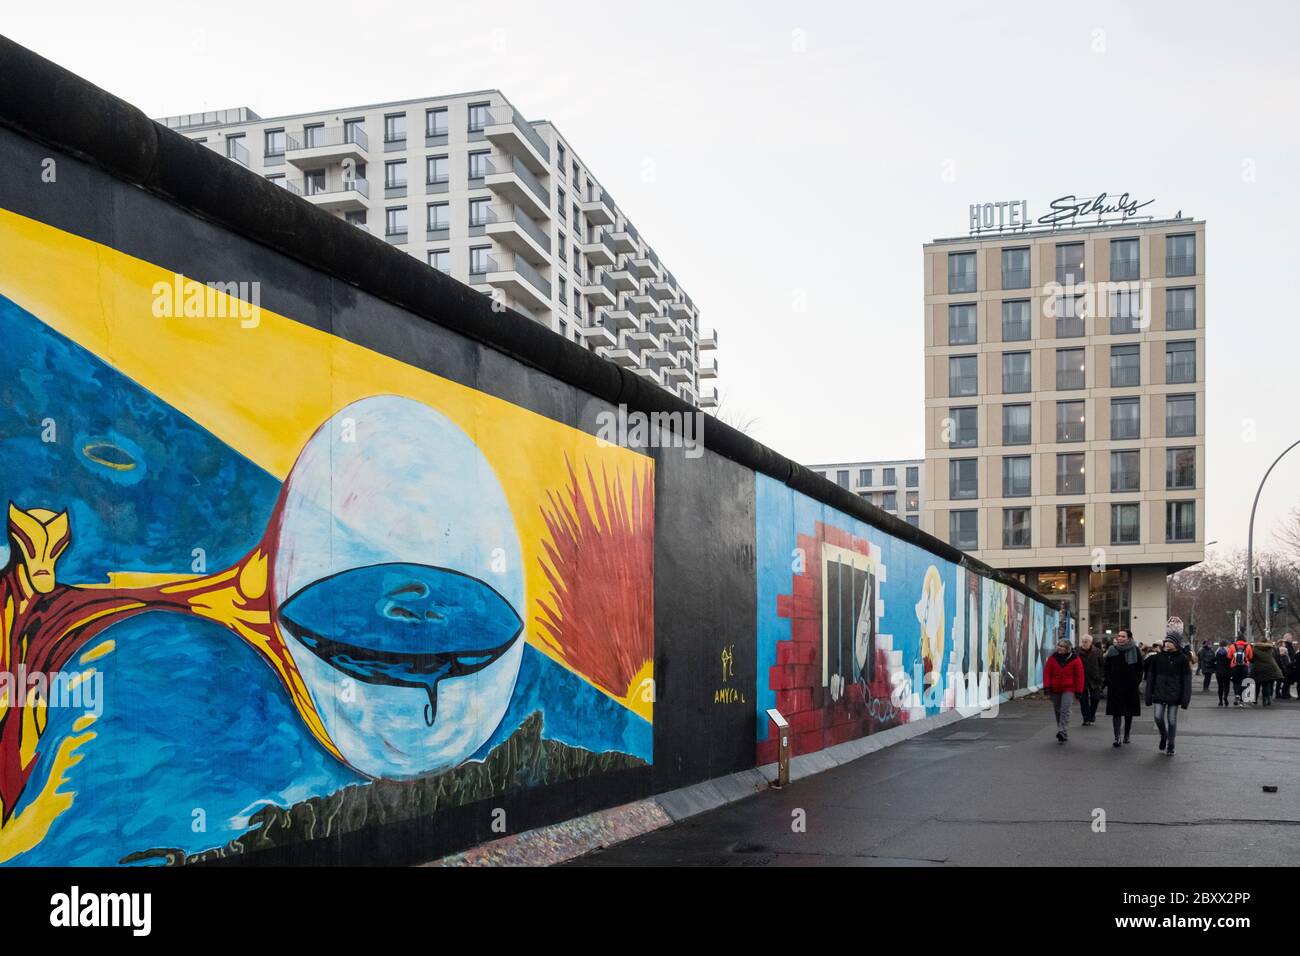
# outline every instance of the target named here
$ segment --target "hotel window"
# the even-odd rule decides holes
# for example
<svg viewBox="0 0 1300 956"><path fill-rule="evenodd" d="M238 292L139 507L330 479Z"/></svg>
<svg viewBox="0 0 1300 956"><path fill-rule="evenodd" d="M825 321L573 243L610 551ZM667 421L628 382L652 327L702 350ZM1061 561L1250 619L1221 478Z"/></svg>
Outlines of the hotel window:
<svg viewBox="0 0 1300 956"><path fill-rule="evenodd" d="M1002 460L1002 497L1027 497L1032 494L1031 463L1031 456L1005 456Z"/></svg>
<svg viewBox="0 0 1300 956"><path fill-rule="evenodd" d="M1056 283L1067 286L1081 284L1085 281L1084 266L1084 242L1062 243L1056 245L1055 249Z"/></svg>
<svg viewBox="0 0 1300 956"><path fill-rule="evenodd" d="M907 491L905 494L905 510L910 511L915 511L919 510L919 492L915 491Z"/></svg>
<svg viewBox="0 0 1300 956"><path fill-rule="evenodd" d="M973 458L949 459L950 499L970 499L978 497L978 486L977 473L978 459Z"/></svg>
<svg viewBox="0 0 1300 956"><path fill-rule="evenodd" d="M1112 334L1126 334L1140 332L1148 324L1143 321L1140 288L1114 290L1109 298L1111 311L1110 328Z"/></svg>
<svg viewBox="0 0 1300 956"><path fill-rule="evenodd" d="M870 487L872 483L872 469L868 468L859 470L859 485L866 487Z"/></svg>
<svg viewBox="0 0 1300 956"><path fill-rule="evenodd" d="M405 159L385 162L385 189L405 188L407 184L407 177L406 173L407 165Z"/></svg>
<svg viewBox="0 0 1300 956"><path fill-rule="evenodd" d="M1171 437L1192 436L1196 434L1196 408L1194 395L1172 395L1167 397L1166 420L1166 436Z"/></svg>
<svg viewBox="0 0 1300 956"><path fill-rule="evenodd" d="M407 236L407 206L389 208L385 209L385 234L390 237Z"/></svg>
<svg viewBox="0 0 1300 956"><path fill-rule="evenodd" d="M1110 352L1110 387L1134 387L1140 385L1140 347L1137 343L1112 346Z"/></svg>
<svg viewBox="0 0 1300 956"><path fill-rule="evenodd" d="M267 130L265 133L265 142L264 153L266 157L283 156L285 151L286 143L286 136L284 128L283 129Z"/></svg>
<svg viewBox="0 0 1300 956"><path fill-rule="evenodd" d="M1134 280L1138 279L1140 274L1139 259L1139 241L1135 238L1112 240L1110 244L1110 277L1111 281Z"/></svg>
<svg viewBox="0 0 1300 956"><path fill-rule="evenodd" d="M917 488L919 485L919 466L908 466L906 469L906 488Z"/></svg>
<svg viewBox="0 0 1300 956"><path fill-rule="evenodd" d="M1187 330L1196 328L1195 301L1195 288L1171 288L1166 290L1166 329L1171 330Z"/></svg>
<svg viewBox="0 0 1300 956"><path fill-rule="evenodd" d="M949 394L954 397L971 396L977 394L977 357L973 355L966 356L952 356L949 360Z"/></svg>
<svg viewBox="0 0 1300 956"><path fill-rule="evenodd" d="M431 108L426 110L426 137L432 137L447 136L449 131L448 110L445 106L438 108Z"/></svg>
<svg viewBox="0 0 1300 956"><path fill-rule="evenodd" d="M1003 513L1003 549L1029 548L1031 544L1031 508L1004 508Z"/></svg>
<svg viewBox="0 0 1300 956"><path fill-rule="evenodd" d="M1166 505L1166 535L1168 543L1187 542L1194 541L1196 537L1195 518L1195 501L1168 501Z"/></svg>
<svg viewBox="0 0 1300 956"><path fill-rule="evenodd" d="M450 255L449 250L445 249L429 250L428 257L429 265L441 272L446 273L450 273Z"/></svg>
<svg viewBox="0 0 1300 956"><path fill-rule="evenodd" d="M384 119L384 137L385 143L393 143L406 142L406 113L396 113L386 115Z"/></svg>
<svg viewBox="0 0 1300 956"><path fill-rule="evenodd" d="M1120 503L1111 505L1111 533L1110 544L1115 545L1127 545L1140 543L1140 506L1136 503Z"/></svg>
<svg viewBox="0 0 1300 956"><path fill-rule="evenodd" d="M1098 635L1107 634L1117 634L1120 629L1128 629L1131 625L1130 621L1131 613L1130 607L1131 587L1129 570L1125 568L1113 568L1105 571L1094 571L1088 574L1088 617L1091 631Z"/></svg>
<svg viewBox="0 0 1300 956"><path fill-rule="evenodd" d="M1085 296L1081 295L1056 296L1054 304L1056 320L1055 331L1057 338L1081 337L1085 335L1085 323L1086 307Z"/></svg>
<svg viewBox="0 0 1300 956"><path fill-rule="evenodd" d="M1026 341L1030 339L1031 333L1030 300L1010 300L1002 302L1002 341Z"/></svg>
<svg viewBox="0 0 1300 956"><path fill-rule="evenodd" d="M1140 491L1140 452L1136 450L1117 450L1111 452L1110 487L1112 493L1119 492Z"/></svg>
<svg viewBox="0 0 1300 956"><path fill-rule="evenodd" d="M449 183L449 160L447 155L429 156L426 162L426 181L428 185Z"/></svg>
<svg viewBox="0 0 1300 956"><path fill-rule="evenodd" d="M1140 438L1140 400L1136 397L1126 397L1111 399L1111 432L1110 436L1112 440Z"/></svg>
<svg viewBox="0 0 1300 956"><path fill-rule="evenodd" d="M489 223L495 221L495 217L492 213L490 207L491 200L487 198L470 199L469 206L469 226L484 226Z"/></svg>
<svg viewBox="0 0 1300 956"><path fill-rule="evenodd" d="M1080 495L1085 493L1085 479L1084 466L1085 456L1081 453L1069 453L1056 455L1056 495Z"/></svg>
<svg viewBox="0 0 1300 956"><path fill-rule="evenodd" d="M959 448L976 447L978 442L978 432L977 425L978 409L974 407L949 408L952 422L952 431L950 447Z"/></svg>
<svg viewBox="0 0 1300 956"><path fill-rule="evenodd" d="M1009 289L1030 288L1030 250L1026 247L1006 249L1001 250L1001 267L1002 289Z"/></svg>
<svg viewBox="0 0 1300 956"><path fill-rule="evenodd" d="M444 202L427 205L427 230L433 232L448 230L450 226L449 203Z"/></svg>
<svg viewBox="0 0 1300 956"><path fill-rule="evenodd" d="M1002 405L1002 445L1026 445L1031 443L1031 405L1027 404Z"/></svg>
<svg viewBox="0 0 1300 956"><path fill-rule="evenodd" d="M496 271L496 263L490 255L492 246L470 247L470 275L481 275L489 272Z"/></svg>
<svg viewBox="0 0 1300 956"><path fill-rule="evenodd" d="M304 125L303 131L305 148L312 148L324 145L324 123Z"/></svg>
<svg viewBox="0 0 1300 956"><path fill-rule="evenodd" d="M977 290L976 273L976 252L963 252L948 254L948 290L949 294L958 293L973 292Z"/></svg>
<svg viewBox="0 0 1300 956"><path fill-rule="evenodd" d="M907 514L905 521L914 527L919 527L919 516L916 514Z"/></svg>
<svg viewBox="0 0 1300 956"><path fill-rule="evenodd" d="M1080 347L1070 349L1057 349L1056 354L1056 390L1063 390L1081 389L1085 387L1085 375L1084 364L1085 350Z"/></svg>
<svg viewBox="0 0 1300 956"><path fill-rule="evenodd" d="M1084 442L1086 437L1085 402L1081 400L1061 401L1056 403L1056 442L1063 443Z"/></svg>
<svg viewBox="0 0 1300 956"><path fill-rule="evenodd" d="M469 179L483 179L491 170L489 161L490 151L476 151L468 154L469 166Z"/></svg>
<svg viewBox="0 0 1300 956"><path fill-rule="evenodd" d="M1171 277L1196 275L1195 234L1169 235L1166 242L1166 275Z"/></svg>
<svg viewBox="0 0 1300 956"><path fill-rule="evenodd" d="M836 471L836 483L846 489L849 487L849 470L845 469L841 469Z"/></svg>
<svg viewBox="0 0 1300 956"><path fill-rule="evenodd" d="M490 103L479 103L468 105L468 131L472 133L484 130L490 121L489 109Z"/></svg>
<svg viewBox="0 0 1300 956"><path fill-rule="evenodd" d="M977 532L978 520L978 510L955 510L949 512L949 542L955 547L962 550L975 550L978 546L978 536Z"/></svg>
<svg viewBox="0 0 1300 956"><path fill-rule="evenodd" d="M1084 511L1084 505L1061 505L1056 508L1056 543L1058 547L1066 547L1083 546L1085 542Z"/></svg>
<svg viewBox="0 0 1300 956"><path fill-rule="evenodd" d="M358 143L364 146L368 146L368 141L364 129L364 120L359 118L344 120L343 127L343 139L345 143Z"/></svg>
<svg viewBox="0 0 1300 956"><path fill-rule="evenodd" d="M897 508L897 493L893 491L883 493L881 509L892 512L896 512Z"/></svg>
<svg viewBox="0 0 1300 956"><path fill-rule="evenodd" d="M1030 370L1031 352L1005 352L1002 357L1002 392L1008 394L1029 392L1031 388L1031 375Z"/></svg>
<svg viewBox="0 0 1300 956"><path fill-rule="evenodd" d="M1192 446L1166 449L1166 489L1194 489L1196 485L1196 449Z"/></svg>
<svg viewBox="0 0 1300 956"><path fill-rule="evenodd" d="M887 486L892 486L896 484L896 473L895 468L891 467L882 468L882 485Z"/></svg>
<svg viewBox="0 0 1300 956"><path fill-rule="evenodd" d="M1190 383L1196 381L1196 357L1194 341L1176 341L1166 343L1166 384Z"/></svg>

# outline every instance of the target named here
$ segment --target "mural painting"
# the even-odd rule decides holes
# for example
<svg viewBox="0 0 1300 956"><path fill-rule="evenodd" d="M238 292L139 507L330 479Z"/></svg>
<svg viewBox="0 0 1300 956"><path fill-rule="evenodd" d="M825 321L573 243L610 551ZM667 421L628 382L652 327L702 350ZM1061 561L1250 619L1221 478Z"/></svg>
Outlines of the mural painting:
<svg viewBox="0 0 1300 956"><path fill-rule="evenodd" d="M0 501L8 502L0 593L0 861L22 864L178 863L326 834L295 822L328 817L336 829L473 802L506 792L652 763L654 466L648 458L264 310L256 325L220 318L157 316L154 290L189 283L153 265L16 215L0 211L0 449Z"/></svg>

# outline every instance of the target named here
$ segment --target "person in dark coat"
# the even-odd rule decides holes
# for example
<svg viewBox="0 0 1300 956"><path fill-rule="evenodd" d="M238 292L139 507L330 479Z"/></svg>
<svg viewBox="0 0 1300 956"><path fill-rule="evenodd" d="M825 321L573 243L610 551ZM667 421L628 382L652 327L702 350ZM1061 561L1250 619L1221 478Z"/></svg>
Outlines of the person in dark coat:
<svg viewBox="0 0 1300 956"><path fill-rule="evenodd" d="M1276 656L1273 643L1261 641L1253 645L1254 649L1251 676L1255 682L1257 691L1256 705L1270 706L1273 700L1276 683L1283 675Z"/></svg>
<svg viewBox="0 0 1300 956"><path fill-rule="evenodd" d="M1170 756L1174 754L1178 709L1187 709L1190 703L1192 687L1192 667L1182 648L1182 627L1179 618L1170 618L1162 649L1148 659L1145 674L1146 687L1145 694L1146 703L1153 708L1155 723L1160 735L1159 750Z"/></svg>
<svg viewBox="0 0 1300 956"><path fill-rule="evenodd" d="M1102 651L1095 645L1092 635L1085 635L1081 640L1078 656L1084 669L1085 685L1083 692L1078 697L1082 713L1082 726L1089 726L1094 724L1104 678L1102 667Z"/></svg>
<svg viewBox="0 0 1300 956"><path fill-rule="evenodd" d="M1056 652L1045 661L1043 683L1044 690L1048 693L1052 702L1057 724L1057 741L1064 744L1068 739L1068 730L1072 697L1083 693L1085 685L1083 665L1074 651L1070 641L1062 639L1057 642Z"/></svg>
<svg viewBox="0 0 1300 956"><path fill-rule="evenodd" d="M1291 669L1285 679L1283 690L1280 696L1285 699L1291 699L1290 687L1300 681L1300 650L1297 646L1292 633L1288 632L1283 636L1283 643L1288 649L1288 654L1291 664ZM1296 696L1300 700L1300 691Z"/></svg>
<svg viewBox="0 0 1300 956"><path fill-rule="evenodd" d="M1217 685L1218 697L1218 706L1229 706L1228 695L1231 676L1231 663L1228 640L1224 639L1220 641L1219 647L1215 653L1213 669Z"/></svg>
<svg viewBox="0 0 1300 956"><path fill-rule="evenodd" d="M1198 652L1198 668L1197 673L1203 675L1203 692L1208 692L1211 680L1214 674L1215 650L1207 639Z"/></svg>
<svg viewBox="0 0 1300 956"><path fill-rule="evenodd" d="M1121 629L1102 662L1106 689L1106 714L1112 718L1114 735L1114 747L1121 747L1121 728L1123 744L1129 743L1133 717L1140 715L1140 703L1139 686L1142 676L1142 656L1128 629Z"/></svg>

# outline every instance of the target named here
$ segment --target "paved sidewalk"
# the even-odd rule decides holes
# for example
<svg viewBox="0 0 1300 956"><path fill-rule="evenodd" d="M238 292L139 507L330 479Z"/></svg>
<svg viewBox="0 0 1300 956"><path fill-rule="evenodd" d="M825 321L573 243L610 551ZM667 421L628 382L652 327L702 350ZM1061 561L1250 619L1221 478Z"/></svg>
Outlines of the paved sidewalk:
<svg viewBox="0 0 1300 956"><path fill-rule="evenodd" d="M1135 721L1132 744L1113 749L1109 719L1099 714L1097 726L1082 728L1076 705L1069 743L1057 744L1049 702L1030 700L1004 704L996 718L963 720L853 762L583 857L569 865L1025 865L1271 865L1300 863L1300 701L1282 700L1269 707L1217 708L1214 688L1203 694L1197 681L1190 710L1180 712L1176 757L1161 755L1149 708ZM1105 810L1106 832L1093 832L1094 810ZM793 832L796 810L806 813L806 832ZM1277 785L1277 793L1264 793L1263 785Z"/></svg>

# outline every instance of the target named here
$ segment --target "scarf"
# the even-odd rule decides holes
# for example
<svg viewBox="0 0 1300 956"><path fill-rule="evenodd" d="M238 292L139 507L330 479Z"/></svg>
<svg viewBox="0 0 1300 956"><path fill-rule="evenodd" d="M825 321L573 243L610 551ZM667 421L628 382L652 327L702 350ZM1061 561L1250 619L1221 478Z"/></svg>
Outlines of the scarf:
<svg viewBox="0 0 1300 956"><path fill-rule="evenodd" d="M1138 653L1137 646L1131 641L1126 647L1122 648L1117 644L1112 644L1106 655L1107 658L1123 655L1125 664L1130 665L1137 663L1138 657Z"/></svg>

